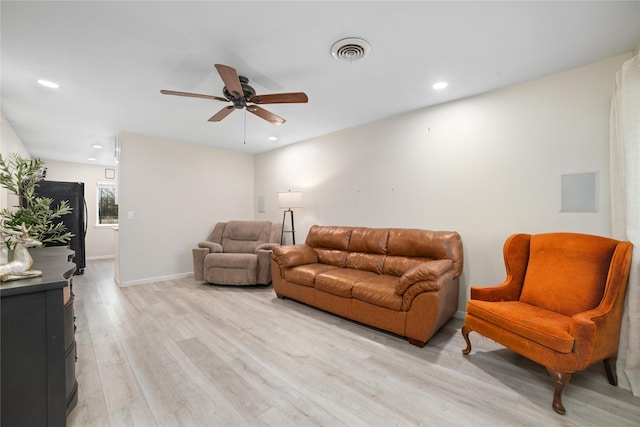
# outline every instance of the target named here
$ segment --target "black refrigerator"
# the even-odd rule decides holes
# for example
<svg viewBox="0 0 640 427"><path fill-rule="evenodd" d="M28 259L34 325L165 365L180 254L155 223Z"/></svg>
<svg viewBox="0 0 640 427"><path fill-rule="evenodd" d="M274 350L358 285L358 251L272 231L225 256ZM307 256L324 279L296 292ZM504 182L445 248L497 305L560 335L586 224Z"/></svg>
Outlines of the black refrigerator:
<svg viewBox="0 0 640 427"><path fill-rule="evenodd" d="M39 182L36 188L36 195L39 197L44 197L53 199L52 207L57 207L61 200L68 200L70 206L72 210L69 214L62 216L61 220L65 225L68 231L74 234L69 243L47 243L46 246L69 246L75 253L73 262L76 264L77 269L76 274L83 274L86 265L85 252L85 239L87 227L87 208L84 196L84 183L74 182L49 181L44 180Z"/></svg>

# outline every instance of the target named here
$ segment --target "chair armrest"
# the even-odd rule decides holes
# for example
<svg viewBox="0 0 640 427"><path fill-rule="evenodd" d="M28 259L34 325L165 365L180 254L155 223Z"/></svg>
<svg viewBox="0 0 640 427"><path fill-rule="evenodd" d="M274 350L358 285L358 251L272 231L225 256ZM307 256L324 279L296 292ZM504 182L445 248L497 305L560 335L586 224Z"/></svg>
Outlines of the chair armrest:
<svg viewBox="0 0 640 427"><path fill-rule="evenodd" d="M396 285L395 293L401 295L412 285L419 282L424 282L424 290L436 290L440 287L437 279L445 273L453 268L453 262L449 259L443 259L424 262L407 271L401 276Z"/></svg>
<svg viewBox="0 0 640 427"><path fill-rule="evenodd" d="M299 245L277 246L272 249L272 258L278 265L281 270L299 265L309 264L318 262L317 254L311 247L304 244L297 244Z"/></svg>
<svg viewBox="0 0 640 427"><path fill-rule="evenodd" d="M223 252L223 248L220 244L213 242L208 241L198 242L198 248L204 248L208 249L210 253L221 253Z"/></svg>
<svg viewBox="0 0 640 427"><path fill-rule="evenodd" d="M622 313L610 305L603 304L592 310L575 314L571 318L569 333L575 338L575 346L574 351L585 367L593 361L609 357L617 352L618 348L620 332L620 326Z"/></svg>
<svg viewBox="0 0 640 427"><path fill-rule="evenodd" d="M596 360L600 360L611 357L616 354L618 350L621 324L624 308L625 293L628 280L633 246L628 242L619 242L612 258L610 270L602 300L596 308L571 316L570 333L575 338L575 346L574 351L579 361L581 368L585 368ZM617 268L613 267L617 264Z"/></svg>
<svg viewBox="0 0 640 427"><path fill-rule="evenodd" d="M260 244L256 249L256 252L261 250L270 251L276 246L280 246L280 244L276 243L262 243L264 244Z"/></svg>
<svg viewBox="0 0 640 427"><path fill-rule="evenodd" d="M267 249L256 249L257 264L256 279L256 284L268 284L272 282L271 265L272 251Z"/></svg>
<svg viewBox="0 0 640 427"><path fill-rule="evenodd" d="M513 284L512 280L508 279L508 280L497 286L486 287L470 286L470 299L476 300L496 302L503 301L514 301L519 299L520 287Z"/></svg>
<svg viewBox="0 0 640 427"><path fill-rule="evenodd" d="M204 281L204 258L210 253L208 248L192 248L193 264L193 268L194 280L199 281Z"/></svg>

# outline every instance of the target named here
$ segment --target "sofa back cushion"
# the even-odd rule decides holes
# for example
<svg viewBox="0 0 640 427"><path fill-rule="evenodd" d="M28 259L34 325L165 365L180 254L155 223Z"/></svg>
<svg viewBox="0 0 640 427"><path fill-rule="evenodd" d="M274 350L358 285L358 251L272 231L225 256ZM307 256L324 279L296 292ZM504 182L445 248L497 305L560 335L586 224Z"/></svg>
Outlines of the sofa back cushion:
<svg viewBox="0 0 640 427"><path fill-rule="evenodd" d="M401 276L410 269L423 262L435 259L450 259L454 266L455 275L459 276L462 271L463 256L461 238L457 232L449 231L432 231L416 229L378 228L334 226L323 226L313 225L310 229L305 243L314 249L318 257L318 262L322 263L385 274Z"/></svg>
<svg viewBox="0 0 640 427"><path fill-rule="evenodd" d="M378 274L382 274L386 256L384 255L359 252L348 252L346 259L346 267L351 269L371 271Z"/></svg>
<svg viewBox="0 0 640 427"><path fill-rule="evenodd" d="M397 276L399 277L401 276L418 265L433 259L431 258L413 257L397 256L387 256L383 268L383 273L389 275Z"/></svg>
<svg viewBox="0 0 640 427"><path fill-rule="evenodd" d="M545 234L532 235L530 241L529 259L520 297L520 301L568 316L595 308L599 305L603 296L612 257L618 242L612 239L596 236L572 233L549 233Z"/></svg>
<svg viewBox="0 0 640 427"><path fill-rule="evenodd" d="M389 229L389 237L387 247L387 255L392 256L433 259L437 260L442 259L451 259L453 264L455 275L458 276L462 273L463 265L463 252L461 238L457 232L451 231L433 231L417 229Z"/></svg>
<svg viewBox="0 0 640 427"><path fill-rule="evenodd" d="M352 230L350 239L348 245L348 250L351 252L361 252L375 254L386 254L389 234L389 229L378 229L361 227L357 227Z"/></svg>
<svg viewBox="0 0 640 427"><path fill-rule="evenodd" d="M255 253L257 247L264 243L268 243L271 235L271 222L267 221L230 221L226 223L222 235L221 244L225 253Z"/></svg>
<svg viewBox="0 0 640 427"><path fill-rule="evenodd" d="M222 237L225 227L227 223L225 222L218 222L214 227L214 228L209 235L207 239L208 241L217 243L221 245L222 243Z"/></svg>
<svg viewBox="0 0 640 427"><path fill-rule="evenodd" d="M313 225L308 232L305 243L314 249L317 254L319 263L333 265L345 268L346 264L347 251L352 230L352 227L332 226L323 226Z"/></svg>
<svg viewBox="0 0 640 427"><path fill-rule="evenodd" d="M348 246L348 252L346 260L346 267L353 269L370 271L382 275L384 263L386 256L386 249L389 231L388 229L378 229L362 227L357 227L352 230Z"/></svg>
<svg viewBox="0 0 640 427"><path fill-rule="evenodd" d="M344 251L348 250L349 241L351 236L352 228L350 227L332 226L323 226L313 225L309 231L305 243L313 248L334 249Z"/></svg>
<svg viewBox="0 0 640 427"><path fill-rule="evenodd" d="M346 262L347 252L342 250L329 249L319 248L313 248L317 255L318 261L319 263L337 266L340 267L346 267Z"/></svg>

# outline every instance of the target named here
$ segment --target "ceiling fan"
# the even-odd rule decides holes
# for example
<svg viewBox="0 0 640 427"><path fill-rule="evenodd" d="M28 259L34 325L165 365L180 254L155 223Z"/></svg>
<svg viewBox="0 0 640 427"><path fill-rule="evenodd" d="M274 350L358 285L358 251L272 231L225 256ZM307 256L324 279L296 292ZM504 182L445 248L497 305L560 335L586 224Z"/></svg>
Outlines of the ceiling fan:
<svg viewBox="0 0 640 427"><path fill-rule="evenodd" d="M249 79L243 76L238 76L237 71L233 68L229 66L221 64L214 64L217 70L224 83L223 92L224 97L168 90L161 90L161 94L211 99L226 102L231 102L233 105L226 106L207 120L213 122L221 121L236 109L245 109L251 113L275 125L279 125L284 123L286 120L254 104L298 103L304 103L308 102L308 96L303 92L282 93L276 94L256 95L254 88L249 85Z"/></svg>

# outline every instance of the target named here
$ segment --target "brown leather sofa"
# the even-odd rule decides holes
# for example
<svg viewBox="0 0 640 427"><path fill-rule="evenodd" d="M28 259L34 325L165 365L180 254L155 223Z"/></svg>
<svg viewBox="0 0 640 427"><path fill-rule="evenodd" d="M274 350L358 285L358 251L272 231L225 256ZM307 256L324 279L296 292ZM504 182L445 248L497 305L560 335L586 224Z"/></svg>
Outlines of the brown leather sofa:
<svg viewBox="0 0 640 427"><path fill-rule="evenodd" d="M463 254L461 238L456 231L431 231L415 229L350 227L313 225L309 231L305 244L274 247L272 257L273 286L278 298L290 298L338 315L406 337L412 344L423 347L436 331L453 316L457 309L460 277L463 267Z"/></svg>
<svg viewBox="0 0 640 427"><path fill-rule="evenodd" d="M198 248L192 249L194 272L194 280L224 285L266 285L271 283L271 249L280 243L282 225L265 221L231 221L217 223L205 242L198 242Z"/></svg>

